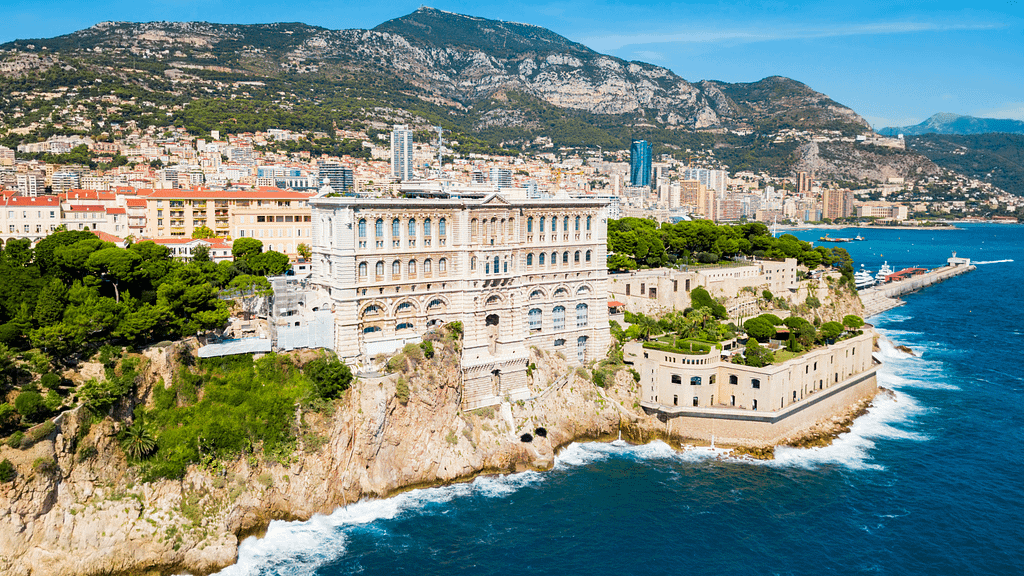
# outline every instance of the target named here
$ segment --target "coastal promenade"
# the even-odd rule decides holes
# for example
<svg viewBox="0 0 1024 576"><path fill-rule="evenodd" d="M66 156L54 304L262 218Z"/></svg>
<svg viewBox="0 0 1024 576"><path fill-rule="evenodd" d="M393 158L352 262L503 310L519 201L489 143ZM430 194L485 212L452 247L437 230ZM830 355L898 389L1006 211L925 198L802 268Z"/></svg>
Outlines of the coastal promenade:
<svg viewBox="0 0 1024 576"><path fill-rule="evenodd" d="M859 291L860 297L864 306L864 317L868 318L906 303L898 297L959 275L975 270L977 266L967 263L956 263L934 269L926 273L898 281L872 287Z"/></svg>

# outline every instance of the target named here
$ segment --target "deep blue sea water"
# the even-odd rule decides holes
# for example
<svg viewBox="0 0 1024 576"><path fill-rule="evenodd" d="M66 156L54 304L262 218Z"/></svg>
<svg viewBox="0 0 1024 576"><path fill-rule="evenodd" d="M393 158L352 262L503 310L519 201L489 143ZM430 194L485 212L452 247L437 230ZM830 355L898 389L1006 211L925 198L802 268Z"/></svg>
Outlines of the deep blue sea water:
<svg viewBox="0 0 1024 576"><path fill-rule="evenodd" d="M895 267L941 265L953 250L980 263L976 271L905 297L907 304L870 320L893 342L909 345L920 357L905 356L883 340L880 384L895 390L895 400L882 398L830 447L810 450L782 449L770 463L739 462L707 449L676 453L666 445L573 444L562 452L553 471L483 478L467 484L413 491L386 500L361 502L306 522L274 522L263 539L250 538L241 545L239 562L222 575L478 575L769 574L773 575L864 574L921 575L1024 574L1024 311L1024 226L968 225L963 230L935 231L868 230L867 241L842 245L874 272L884 260ZM821 231L797 232L802 239L816 240ZM833 235L854 236L853 229Z"/></svg>

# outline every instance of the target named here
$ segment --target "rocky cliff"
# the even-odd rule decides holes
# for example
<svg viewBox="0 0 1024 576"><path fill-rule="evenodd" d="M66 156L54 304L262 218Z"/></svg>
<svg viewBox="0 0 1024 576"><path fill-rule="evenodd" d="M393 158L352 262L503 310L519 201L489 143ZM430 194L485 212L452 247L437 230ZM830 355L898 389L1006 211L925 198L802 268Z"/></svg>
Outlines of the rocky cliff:
<svg viewBox="0 0 1024 576"><path fill-rule="evenodd" d="M616 434L623 420L634 422L633 428L656 425L634 408L635 382L624 369L606 390L594 386L583 370L570 369L562 357L533 351L534 371L532 378L536 399L467 413L459 410L461 387L458 367L440 360L406 368L403 375L361 380L325 413L305 412L298 416L308 428L293 455L275 463L249 457L190 469L183 479L143 482L134 466L128 464L113 435L118 425L110 417L89 426L90 416L81 409L63 414L50 434L25 451L0 446L0 459L9 458L18 468L14 482L0 485L0 507L10 511L0 519L0 572L17 576L40 575L169 573L186 570L194 574L210 573L235 561L239 539L263 529L273 519L303 519L367 497L381 497L407 487L453 482L479 474L551 467L557 448L579 438L598 438ZM170 351L148 351L151 361L148 382L158 381L160 371L169 375ZM397 378L405 378L411 393L405 404L396 395ZM150 388L143 382L135 402L147 402ZM77 450L83 444L96 450Z"/></svg>

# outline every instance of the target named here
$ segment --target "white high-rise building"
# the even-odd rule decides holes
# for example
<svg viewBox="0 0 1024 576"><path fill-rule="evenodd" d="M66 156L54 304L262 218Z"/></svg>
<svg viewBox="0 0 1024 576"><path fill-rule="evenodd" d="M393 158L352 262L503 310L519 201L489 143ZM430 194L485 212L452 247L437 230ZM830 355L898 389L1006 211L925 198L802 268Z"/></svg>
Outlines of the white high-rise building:
<svg viewBox="0 0 1024 576"><path fill-rule="evenodd" d="M401 181L409 180L413 178L413 132L405 125L396 125L393 130L391 136L391 173L393 177Z"/></svg>

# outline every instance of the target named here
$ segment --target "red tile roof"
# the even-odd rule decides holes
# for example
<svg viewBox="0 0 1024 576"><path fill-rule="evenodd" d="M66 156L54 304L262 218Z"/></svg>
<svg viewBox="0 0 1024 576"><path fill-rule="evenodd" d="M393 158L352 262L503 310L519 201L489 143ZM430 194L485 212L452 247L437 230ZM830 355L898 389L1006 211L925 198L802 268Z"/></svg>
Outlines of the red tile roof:
<svg viewBox="0 0 1024 576"><path fill-rule="evenodd" d="M125 200L126 206L134 208L137 207L146 207L147 203L145 199L141 198L130 198Z"/></svg>
<svg viewBox="0 0 1024 576"><path fill-rule="evenodd" d="M107 208L106 211L109 214L126 214L126 209L124 208Z"/></svg>
<svg viewBox="0 0 1024 576"><path fill-rule="evenodd" d="M18 196L7 198L6 206L59 206L59 199L55 196L26 197Z"/></svg>
<svg viewBox="0 0 1024 576"><path fill-rule="evenodd" d="M201 200L228 199L272 199L295 200L307 200L315 194L283 190L275 188L262 187L255 190L230 190L226 191L216 190L194 190L176 189L154 190L148 197L156 199L197 199Z"/></svg>

